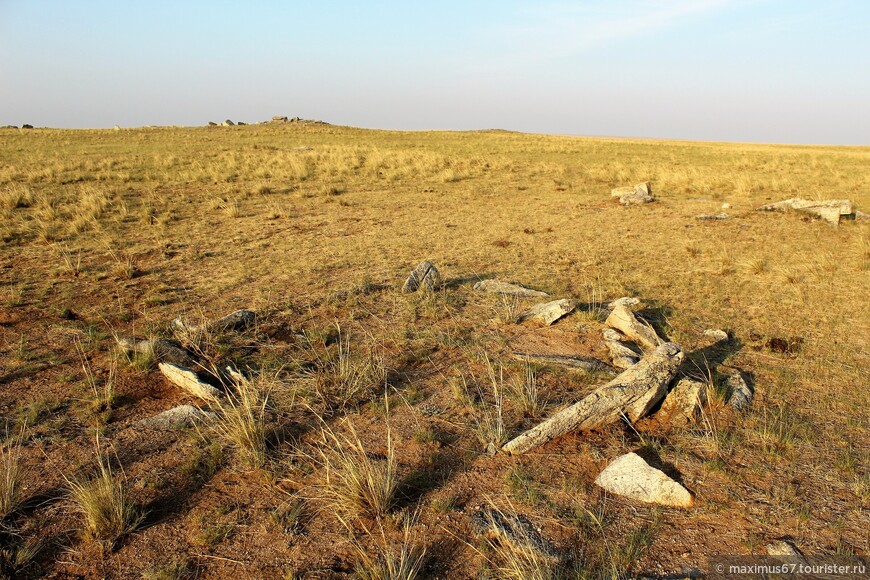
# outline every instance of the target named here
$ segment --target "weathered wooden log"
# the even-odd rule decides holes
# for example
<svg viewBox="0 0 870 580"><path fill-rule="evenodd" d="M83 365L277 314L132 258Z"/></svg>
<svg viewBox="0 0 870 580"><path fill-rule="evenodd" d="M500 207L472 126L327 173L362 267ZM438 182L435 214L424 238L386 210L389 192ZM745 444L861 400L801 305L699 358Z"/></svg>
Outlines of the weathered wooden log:
<svg viewBox="0 0 870 580"><path fill-rule="evenodd" d="M193 366L195 363L192 357L184 350L169 340L161 339L139 340L128 338L117 337L116 340L118 347L128 353L134 353L147 355L152 354L158 362L167 362L183 366Z"/></svg>
<svg viewBox="0 0 870 580"><path fill-rule="evenodd" d="M519 360L543 364L553 364L579 370L588 372L612 370L611 366L596 358L565 355L531 354L532 353L512 352L511 356Z"/></svg>
<svg viewBox="0 0 870 580"><path fill-rule="evenodd" d="M504 282L492 279L488 279L477 282L473 287L476 290L491 293L523 297L548 297L548 293L529 289L519 285Z"/></svg>
<svg viewBox="0 0 870 580"><path fill-rule="evenodd" d="M518 318L518 322L534 321L549 326L562 317L574 310L576 305L573 301L566 299L561 299L534 306L523 313Z"/></svg>
<svg viewBox="0 0 870 580"><path fill-rule="evenodd" d="M617 301L612 311L606 320L605 324L620 331L629 338L639 343L644 349L654 349L663 342L652 327L638 319L626 303Z"/></svg>
<svg viewBox="0 0 870 580"><path fill-rule="evenodd" d="M625 371L578 402L566 408L505 444L501 450L511 454L521 454L564 434L576 430L591 430L615 421L625 415L632 423L644 416L666 393L668 385L673 379L684 356L680 347L673 343L663 343L631 368Z"/></svg>
<svg viewBox="0 0 870 580"><path fill-rule="evenodd" d="M221 396L221 391L215 387L202 381L198 376L196 372L191 369L181 366L168 363L160 363L158 366L160 370L169 381L191 394L209 402L218 400Z"/></svg>

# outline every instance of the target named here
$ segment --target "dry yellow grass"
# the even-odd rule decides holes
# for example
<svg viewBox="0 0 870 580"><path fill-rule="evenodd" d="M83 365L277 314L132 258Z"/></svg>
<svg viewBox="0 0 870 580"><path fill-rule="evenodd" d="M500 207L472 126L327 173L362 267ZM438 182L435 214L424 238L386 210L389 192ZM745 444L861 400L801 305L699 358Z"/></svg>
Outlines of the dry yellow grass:
<svg viewBox="0 0 870 580"><path fill-rule="evenodd" d="M78 336L90 353L109 350L111 330L123 336L167 337L167 321L188 311L212 318L244 306L264 314L256 339L214 344L203 358L278 370L338 434L335 422L350 414L358 433L327 439L332 464L317 460L293 473L294 493L345 477L379 481L372 500L341 490L343 512L389 519L411 505L449 507L421 511L428 530L464 534L454 498L478 502L482 494L502 494L512 463L481 455L474 422L482 417L461 388L461 377L488 377L487 365L469 352L488 352L497 387L517 385L493 424L499 439L531 424L543 401L561 407L593 387L597 379L540 369L533 378L505 359L515 336L535 332L511 323L534 300L502 299L470 289L477 277L497 277L582 302L586 307L554 327L575 338L596 327L596 309L619 295L642 297L658 328L691 354L702 348L704 328L726 328L736 340L727 363L751 372L757 394L751 409L736 417L715 393L697 424L660 434L614 429L555 443L526 466L535 495L521 506L565 546L577 542L571 508L598 501L592 479L608 459L642 444L675 465L698 500L693 512L663 512L664 537L620 560L620 572L704 566L707 539L734 553L758 553L767 538L790 535L810 553L867 552L866 507L870 497L867 412L870 401L870 227L846 220L837 229L797 214L756 213L757 205L791 197L851 199L859 209L870 210L870 148L763 145L543 136L497 132L392 132L300 124L212 128L155 128L119 131L0 130L0 355L3 412L13 414L27 400L58 399L63 403L33 426L56 464L86 454L86 430L75 419L75 403L89 395L70 336ZM221 543L222 557L237 560L258 549L274 561L294 558L301 568L328 565L294 538L286 552L258 518L282 502L281 492L223 467L202 490L167 476L188 495L172 509L204 511L231 496L252 505L239 538ZM106 434L116 438L139 417L182 402L148 372L119 368L114 384L118 397ZM647 508L611 502L595 533L582 538L603 567L652 516ZM437 264L448 285L426 297L398 293L410 269L425 258ZM386 382L407 404L393 406L391 460L372 459L371 448L385 442L383 413L373 401ZM468 550L447 556L434 547L426 558L445 574L476 576L482 563ZM118 570L131 574L161 559L139 535L117 553ZM300 425L275 451L318 457L320 422ZM640 207L621 207L610 198L610 188L649 179L658 202ZM143 479L159 464L171 475L184 451L173 447L158 456L136 456L130 469ZM190 535L170 520L148 531L183 555L196 556L181 539ZM329 546L341 545L343 535L314 523L310 538ZM265 577L277 573L264 558L244 563ZM43 516L58 530L76 525L54 513ZM701 350L694 373L714 381ZM697 214L730 213L728 221L698 221ZM232 573L231 564L213 560L215 575ZM86 565L57 574L93 574ZM357 557L334 548L345 565ZM771 338L795 348L770 349ZM385 524L393 546L398 531Z"/></svg>

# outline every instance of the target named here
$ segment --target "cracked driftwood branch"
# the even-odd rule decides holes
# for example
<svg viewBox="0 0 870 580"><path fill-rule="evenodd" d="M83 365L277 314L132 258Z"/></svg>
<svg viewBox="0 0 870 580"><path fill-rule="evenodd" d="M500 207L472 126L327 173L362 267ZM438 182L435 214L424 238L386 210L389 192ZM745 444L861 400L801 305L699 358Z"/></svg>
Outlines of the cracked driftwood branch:
<svg viewBox="0 0 870 580"><path fill-rule="evenodd" d="M650 325L639 320L631 309L629 303L621 301L615 301L613 309L604 323L608 326L618 330L630 339L638 343L645 349L654 349L664 342Z"/></svg>
<svg viewBox="0 0 870 580"><path fill-rule="evenodd" d="M521 454L573 430L590 430L612 422L624 415L633 422L644 416L665 394L668 386L675 376L684 356L680 347L673 343L663 343L635 365L600 387L580 401L566 408L505 444L501 450L511 454Z"/></svg>

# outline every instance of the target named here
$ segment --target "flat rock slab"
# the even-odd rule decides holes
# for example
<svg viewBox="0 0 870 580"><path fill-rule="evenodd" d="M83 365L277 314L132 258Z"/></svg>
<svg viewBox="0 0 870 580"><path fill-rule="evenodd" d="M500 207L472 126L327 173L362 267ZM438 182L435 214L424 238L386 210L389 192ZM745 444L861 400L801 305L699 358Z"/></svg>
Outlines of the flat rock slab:
<svg viewBox="0 0 870 580"><path fill-rule="evenodd" d="M721 213L717 214L703 214L695 217L696 219L704 221L709 221L726 220L730 218L729 214L725 213Z"/></svg>
<svg viewBox="0 0 870 580"><path fill-rule="evenodd" d="M666 396L656 416L661 420L674 425L683 425L693 421L707 401L707 384L683 376L678 381Z"/></svg>
<svg viewBox="0 0 870 580"><path fill-rule="evenodd" d="M634 185L616 188L611 191L612 197L618 198L620 203L625 206L649 203L655 201L649 182L645 182Z"/></svg>
<svg viewBox="0 0 870 580"><path fill-rule="evenodd" d="M524 297L548 297L549 295L544 292L532 290L519 285L504 282L492 279L478 281L473 287L476 290L491 293Z"/></svg>
<svg viewBox="0 0 870 580"><path fill-rule="evenodd" d="M832 224L837 225L841 216L851 215L853 212L852 205L850 200L808 200L800 198L792 198L786 200L758 207L757 210L762 211L782 211L793 210L811 214L821 218Z"/></svg>
<svg viewBox="0 0 870 580"><path fill-rule="evenodd" d="M160 370L169 381L187 392L204 400L211 402L221 399L221 391L213 386L202 381L194 370L181 366L168 363L160 363L158 366Z"/></svg>
<svg viewBox="0 0 870 580"><path fill-rule="evenodd" d="M612 370L612 367L602 361L592 357L584 357L568 355L536 354L520 352L511 352L512 357L518 360L542 364L553 364L569 368L590 372Z"/></svg>
<svg viewBox="0 0 870 580"><path fill-rule="evenodd" d="M420 263L411 273L405 282L402 288L402 293L412 293L422 289L425 291L433 291L439 287L441 283L441 274L432 262L427 260Z"/></svg>
<svg viewBox="0 0 870 580"><path fill-rule="evenodd" d="M566 299L561 299L534 306L520 315L518 319L519 323L530 321L538 322L548 326L575 309L575 305L573 301Z"/></svg>
<svg viewBox="0 0 870 580"><path fill-rule="evenodd" d="M693 503L692 495L687 489L660 470L651 466L637 454L632 452L619 457L607 466L596 479L595 483L604 489L614 494L648 503L677 507L691 507Z"/></svg>
<svg viewBox="0 0 870 580"><path fill-rule="evenodd" d="M140 428L150 429L164 431L172 431L193 426L197 424L209 420L215 415L209 412L203 411L191 405L181 405L165 411L137 422L135 425Z"/></svg>

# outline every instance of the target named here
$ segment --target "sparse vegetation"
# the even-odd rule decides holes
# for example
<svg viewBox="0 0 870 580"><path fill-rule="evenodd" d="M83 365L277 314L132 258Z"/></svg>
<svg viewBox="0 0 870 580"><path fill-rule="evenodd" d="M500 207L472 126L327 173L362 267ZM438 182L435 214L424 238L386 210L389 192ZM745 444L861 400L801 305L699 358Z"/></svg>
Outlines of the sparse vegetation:
<svg viewBox="0 0 870 580"><path fill-rule="evenodd" d="M103 457L98 446L97 466L98 470L93 478L82 480L68 480L70 498L78 511L84 518L83 530L86 538L113 543L119 538L135 530L141 523L144 515L130 497L125 485L125 478L114 474L108 458Z"/></svg>
<svg viewBox="0 0 870 580"><path fill-rule="evenodd" d="M0 130L0 391L0 411L12 427L0 460L18 470L0 538L0 572L9 575L191 577L239 574L273 577L314 570L376 578L411 576L423 568L418 557L426 546L425 573L441 577L603 578L677 574L685 567L703 568L706 554L762 552L766 539L793 535L799 546L828 553L863 554L869 546L858 512L868 500L866 395L870 306L856 297L870 270L867 224L845 219L837 229L801 215L754 212L756 206L789 197L850 198L861 211L870 208L870 150L862 148L750 145L554 137L503 132L388 132L299 123L231 127L126 129L122 131ZM646 421L562 437L522 459L481 454L599 386L613 371L592 373L512 362L516 352L574 354L607 360L599 332L609 301L628 294L644 299L638 310L687 353L683 369L708 383L707 403L691 423L667 425ZM259 386L226 384L227 396L196 429L144 430L138 422L179 405L207 406L165 381L156 369L158 352L115 355L115 338L176 339L203 379L216 383L230 364ZM631 450L657 455L697 498L692 510L662 510L603 494L593 481L608 459ZM83 462L93 428L112 438L130 478L103 457L94 478L77 478L85 538L118 539L139 521L131 491L152 511L155 525L108 552L61 533L77 525L68 510L46 501ZM510 501L573 561L570 568L507 543L469 535L468 519L489 495ZM549 327L515 323L520 313L540 300L479 293L472 284L492 277L577 301L580 309ZM437 264L445 284L435 292L405 295L398 292L409 270L425 258ZM749 409L731 409L723 367L743 369L757 396ZM647 180L658 202L628 209L610 200L610 188ZM208 327L206 320L239 308L256 309L258 324L243 330ZM713 347L702 334L706 328L724 328L733 340ZM416 511L413 540L406 541L404 521ZM727 220L701 221L694 216L726 211ZM177 316L196 327L188 333L169 324ZM26 423L20 449L14 439Z"/></svg>

